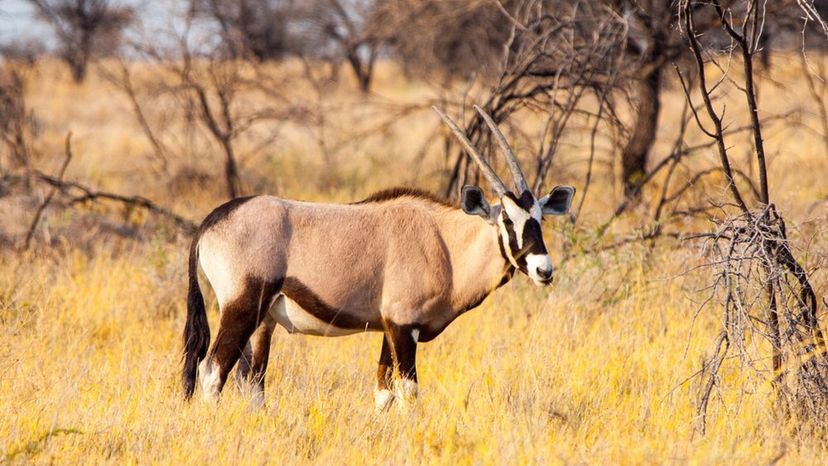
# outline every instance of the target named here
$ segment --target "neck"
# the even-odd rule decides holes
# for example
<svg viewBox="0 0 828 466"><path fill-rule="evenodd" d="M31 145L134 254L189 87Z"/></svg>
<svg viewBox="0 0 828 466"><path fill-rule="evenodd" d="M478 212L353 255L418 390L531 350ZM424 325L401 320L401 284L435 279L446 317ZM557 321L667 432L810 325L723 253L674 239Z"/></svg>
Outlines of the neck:
<svg viewBox="0 0 828 466"><path fill-rule="evenodd" d="M490 293L510 280L514 272L514 267L505 259L501 250L497 228L479 217L470 216L458 209L441 209L437 216L437 220L443 231L447 232L444 239L451 258L452 268L452 308L460 313L479 305Z"/></svg>

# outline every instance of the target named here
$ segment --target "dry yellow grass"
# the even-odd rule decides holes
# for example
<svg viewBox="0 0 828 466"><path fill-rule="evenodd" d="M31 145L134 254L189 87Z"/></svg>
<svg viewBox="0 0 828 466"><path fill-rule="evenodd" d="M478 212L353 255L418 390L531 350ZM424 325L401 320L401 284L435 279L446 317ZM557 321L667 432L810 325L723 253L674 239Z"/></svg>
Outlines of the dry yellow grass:
<svg viewBox="0 0 828 466"><path fill-rule="evenodd" d="M633 246L596 257L576 257L561 266L552 289L538 289L521 276L453 324L436 341L420 346L420 398L414 410L375 415L371 396L381 339L377 333L330 339L288 335L280 330L274 337L266 385L266 408L255 411L229 383L219 404L183 403L179 386L180 336L184 324L186 243L160 238L142 242L104 241L91 253L70 242L21 255L4 252L0 262L0 460L23 463L281 464L286 463L462 464L575 463L644 464L654 463L803 464L826 463L828 451L820 435L797 433L770 413L769 386L759 380L751 393L723 391L724 401L713 404L706 437L693 433L695 382L682 383L696 371L717 324L715 308L701 315L691 328L694 290L706 280L702 270L680 278L699 252L669 243L651 253ZM124 192L141 190L195 219L219 201L220 190L168 200L149 175L136 180L129 170L145 168L138 157L147 146L116 94L95 80L79 89L42 71L31 88L32 105L45 122L42 167L56 166L63 132L75 130L77 158L68 175ZM285 197L349 200L382 185L413 180L405 168L414 155L427 120L424 114L413 131L400 131L393 151L375 142L340 154L339 166L367 183L354 185L346 181L323 193L295 178L319 163L306 144L297 143L244 161L245 172L269 178ZM803 222L795 237L809 243L809 267L826 261L826 184L828 159L817 136L800 130L778 126L768 133L774 195L791 220ZM763 107L777 113L809 104L794 69L780 71L789 87L763 87ZM602 219L614 201L611 187L593 187L596 198L588 200L587 222ZM379 91L403 99L426 91L405 89L392 75L382 77ZM664 131L673 131L682 96L672 93L665 103ZM547 225L550 250L560 246L555 220ZM826 292L826 273L816 270L812 277L819 294ZM730 367L724 375L725 386L735 386L742 374ZM413 181L427 188L438 184L426 171ZM570 170L569 181L578 184L582 172ZM215 332L216 309L208 313ZM289 139L301 142L302 134L291 133ZM87 98L84 106L70 104Z"/></svg>

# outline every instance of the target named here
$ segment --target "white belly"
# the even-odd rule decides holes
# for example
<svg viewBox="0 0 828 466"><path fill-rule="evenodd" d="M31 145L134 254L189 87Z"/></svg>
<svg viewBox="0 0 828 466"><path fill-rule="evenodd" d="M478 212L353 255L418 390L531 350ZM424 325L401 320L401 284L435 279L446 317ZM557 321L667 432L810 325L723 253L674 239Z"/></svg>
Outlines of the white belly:
<svg viewBox="0 0 828 466"><path fill-rule="evenodd" d="M290 333L297 333L320 336L343 336L367 331L367 325L365 329L345 329L334 326L317 318L312 314L301 307L294 301L282 295L277 295L274 299L269 311L271 316Z"/></svg>

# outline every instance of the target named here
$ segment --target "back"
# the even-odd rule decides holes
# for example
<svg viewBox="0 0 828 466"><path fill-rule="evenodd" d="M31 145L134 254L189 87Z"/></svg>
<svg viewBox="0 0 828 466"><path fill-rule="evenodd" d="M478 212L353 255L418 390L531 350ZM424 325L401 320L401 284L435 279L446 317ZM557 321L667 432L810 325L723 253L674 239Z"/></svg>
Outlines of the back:
<svg viewBox="0 0 828 466"><path fill-rule="evenodd" d="M204 234L200 247L216 253L220 248L226 261L233 262L234 276L253 276L269 281L282 280L300 288L329 307L367 321L379 323L381 308L389 306L418 306L424 301L449 292L451 279L449 258L432 213L433 206L428 200L406 197L349 205L312 203L284 200L270 196L259 196L246 201Z"/></svg>

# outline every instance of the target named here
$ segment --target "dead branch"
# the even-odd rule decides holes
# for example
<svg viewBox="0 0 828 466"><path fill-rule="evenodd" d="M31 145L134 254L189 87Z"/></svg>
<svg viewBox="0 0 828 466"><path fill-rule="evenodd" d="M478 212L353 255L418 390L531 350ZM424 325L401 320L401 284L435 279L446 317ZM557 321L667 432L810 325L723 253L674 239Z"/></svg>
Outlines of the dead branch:
<svg viewBox="0 0 828 466"><path fill-rule="evenodd" d="M58 189L53 185L41 204L38 207L28 230L22 250L27 251L30 247L31 242L42 215L51 202ZM66 170L72 158L71 141L71 132L67 134L65 141L65 159L58 171L56 179L62 182Z"/></svg>
<svg viewBox="0 0 828 466"><path fill-rule="evenodd" d="M713 106L706 80L706 74L704 70L705 63L701 51L701 46L696 37L696 32L690 0L686 0L684 15L686 30L693 56L699 69L698 81L705 108L714 126L714 132L707 131L698 118L699 127L708 135L714 138L719 155L723 171L727 179L729 188L736 202L743 211L747 213L748 209L736 184L733 175L724 140L722 121ZM694 108L689 94L683 84L690 106Z"/></svg>
<svg viewBox="0 0 828 466"><path fill-rule="evenodd" d="M131 73L127 63L122 59L118 59L118 74L112 73L104 72L104 77L122 91L129 101L135 118L139 125L144 135L150 143L153 149L153 154L156 161L159 165L160 172L165 175L169 175L168 151L165 145L153 129L147 120L144 108L140 102L138 97L138 93L133 82Z"/></svg>
<svg viewBox="0 0 828 466"><path fill-rule="evenodd" d="M63 180L37 171L33 171L37 179L55 188L60 192L68 196L70 205L81 204L103 200L116 202L130 208L139 207L170 221L178 228L188 234L192 234L199 228L196 224L182 217L142 196L127 196L115 193L99 191L76 182Z"/></svg>

